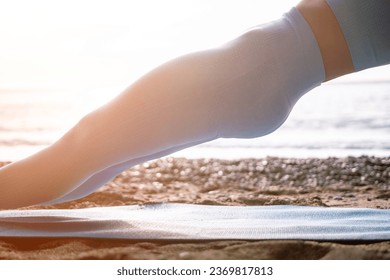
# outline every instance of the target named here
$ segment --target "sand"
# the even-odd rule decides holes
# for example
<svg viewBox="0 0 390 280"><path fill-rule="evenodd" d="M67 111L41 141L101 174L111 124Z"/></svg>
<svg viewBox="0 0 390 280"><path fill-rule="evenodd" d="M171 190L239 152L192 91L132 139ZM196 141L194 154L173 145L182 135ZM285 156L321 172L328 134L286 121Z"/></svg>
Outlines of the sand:
<svg viewBox="0 0 390 280"><path fill-rule="evenodd" d="M61 209L174 202L216 205L289 205L356 207L390 209L390 158L364 157L333 158L323 159L293 159L268 157L263 159L227 160L205 159L192 160L177 158L168 158L136 166L124 172L98 191L85 198L75 201L52 206L39 207L35 206L25 209L37 209L44 208ZM304 241L249 241L241 240L197 242L181 242L110 240L71 238L0 238L0 259L390 259L390 241L380 242L326 242Z"/></svg>

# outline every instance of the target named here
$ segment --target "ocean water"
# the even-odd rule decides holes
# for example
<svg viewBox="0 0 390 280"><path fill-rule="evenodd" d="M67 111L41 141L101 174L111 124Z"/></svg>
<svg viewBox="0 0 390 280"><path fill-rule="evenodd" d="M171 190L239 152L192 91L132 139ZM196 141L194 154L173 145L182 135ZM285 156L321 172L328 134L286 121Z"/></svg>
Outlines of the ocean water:
<svg viewBox="0 0 390 280"><path fill-rule="evenodd" d="M195 158L204 157L212 157L233 159L251 157L279 156L288 157L325 157L334 156L338 157L367 155L382 156L390 156L390 82L376 83L372 82L358 83L336 83L326 84L306 94L297 104L285 124L275 132L264 137L253 139L220 139L178 152L172 156ZM0 160L16 160L27 156L51 144L63 134L85 114L114 96L120 90L112 88L82 91L16 90L0 90Z"/></svg>

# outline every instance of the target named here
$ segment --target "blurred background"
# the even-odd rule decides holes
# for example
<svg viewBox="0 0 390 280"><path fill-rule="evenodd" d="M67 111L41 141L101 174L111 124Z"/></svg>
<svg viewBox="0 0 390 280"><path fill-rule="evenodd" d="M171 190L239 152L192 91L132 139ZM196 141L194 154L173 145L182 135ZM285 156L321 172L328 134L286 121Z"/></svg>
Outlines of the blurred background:
<svg viewBox="0 0 390 280"><path fill-rule="evenodd" d="M212 0L135 0L131 1L119 0L102 1L82 0L74 1L22 0L0 1L0 160L17 160L45 147L54 141L88 112L114 97L143 74L169 59L190 52L220 45L251 27L278 18L298 1ZM287 122L276 132L265 137L247 140L225 139L215 141L179 152L174 156L232 158L273 156L296 157L314 157L374 155L389 156L390 147L390 67L386 66L346 76L326 84L305 95L296 106Z"/></svg>

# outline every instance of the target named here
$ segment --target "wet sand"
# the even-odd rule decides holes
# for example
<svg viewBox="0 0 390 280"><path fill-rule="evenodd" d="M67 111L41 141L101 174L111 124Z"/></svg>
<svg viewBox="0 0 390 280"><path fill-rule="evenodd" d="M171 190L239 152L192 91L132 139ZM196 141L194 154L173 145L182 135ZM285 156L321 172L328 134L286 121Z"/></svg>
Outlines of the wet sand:
<svg viewBox="0 0 390 280"><path fill-rule="evenodd" d="M228 160L205 159L193 160L174 158L168 158L136 166L123 173L98 191L85 198L76 201L50 206L40 207L34 206L27 209L39 209L43 208L62 209L158 203L188 203L218 205L297 205L332 207L358 207L390 209L390 158L362 157L351 157L347 158L307 159L267 158L262 159ZM380 242L342 242L288 241L232 241L182 242L111 240L71 238L0 238L0 259L390 259L390 241Z"/></svg>

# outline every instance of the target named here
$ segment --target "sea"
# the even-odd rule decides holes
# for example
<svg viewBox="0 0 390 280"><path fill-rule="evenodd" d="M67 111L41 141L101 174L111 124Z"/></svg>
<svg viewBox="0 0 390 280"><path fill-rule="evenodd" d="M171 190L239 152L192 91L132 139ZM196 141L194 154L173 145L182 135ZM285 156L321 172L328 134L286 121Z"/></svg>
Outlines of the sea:
<svg viewBox="0 0 390 280"><path fill-rule="evenodd" d="M192 158L218 158L222 159L263 158L269 156L300 158L319 157L317 158L359 156L365 155L385 157L390 155L390 81L388 82L352 82L324 84L308 93L298 102L287 121L276 131L269 135L254 139L220 139L180 151L170 156ZM40 150L53 143L70 128L84 115L113 97L121 91L117 88L108 88L73 90L31 89L0 89L0 161L14 161L28 156Z"/></svg>

